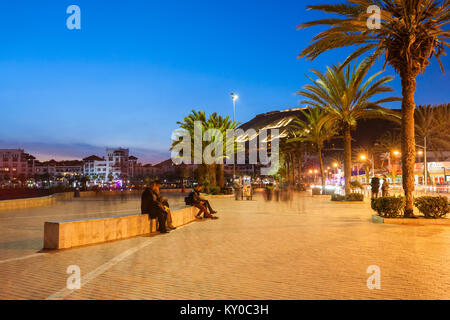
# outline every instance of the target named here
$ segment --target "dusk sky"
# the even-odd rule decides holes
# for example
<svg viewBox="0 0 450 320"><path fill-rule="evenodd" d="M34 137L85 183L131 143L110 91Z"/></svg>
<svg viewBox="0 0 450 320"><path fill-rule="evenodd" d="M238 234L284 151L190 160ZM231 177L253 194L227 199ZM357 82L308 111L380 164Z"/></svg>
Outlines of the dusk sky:
<svg viewBox="0 0 450 320"><path fill-rule="evenodd" d="M80 158L93 154L103 155L106 147L127 147L145 163L168 159L171 133L177 127L176 123L195 108L232 116L231 92L238 93L240 98L237 103L237 121L246 122L259 113L298 107L300 98L293 94L308 82L305 76L312 67L323 71L327 65L343 61L351 49L330 51L312 62L295 58L320 28L297 31L296 26L300 23L322 17L317 12L305 11L306 4L323 3L328 1L272 0L139 1L57 0L35 1L5 0L0 3L1 48L0 53L0 104L2 112L0 131L0 148L22 148L42 159L63 159ZM448 103L450 83L448 74L442 74L435 59L432 64L418 80L416 104L431 104ZM76 3L81 9L81 30L68 30L66 26L66 7ZM395 95L401 96L400 80L397 76L391 84L395 87ZM444 67L449 70L449 57L443 57ZM373 73L381 68L381 63L374 68ZM388 67L385 74L395 74Z"/></svg>

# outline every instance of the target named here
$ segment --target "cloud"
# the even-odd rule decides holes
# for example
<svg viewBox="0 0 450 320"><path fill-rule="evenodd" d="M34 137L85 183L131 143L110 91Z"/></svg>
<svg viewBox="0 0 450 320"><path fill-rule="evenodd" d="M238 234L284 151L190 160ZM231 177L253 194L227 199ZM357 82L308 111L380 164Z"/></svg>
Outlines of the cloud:
<svg viewBox="0 0 450 320"><path fill-rule="evenodd" d="M92 155L104 156L106 152L106 148L122 147L127 148L127 146L116 146L114 145L102 147L84 143L56 143L34 142L6 141L0 139L0 149L16 149L20 148L33 155L39 160L43 161L52 159L59 160L79 160L85 157ZM130 148L130 155L133 155L137 157L139 162L155 164L170 158L170 152L163 150L140 148Z"/></svg>

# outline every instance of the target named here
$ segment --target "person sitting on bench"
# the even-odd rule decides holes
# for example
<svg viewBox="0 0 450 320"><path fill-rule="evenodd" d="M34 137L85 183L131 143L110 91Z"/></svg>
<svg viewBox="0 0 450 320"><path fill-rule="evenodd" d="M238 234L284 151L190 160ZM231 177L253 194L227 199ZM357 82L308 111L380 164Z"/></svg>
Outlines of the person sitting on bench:
<svg viewBox="0 0 450 320"><path fill-rule="evenodd" d="M201 219L202 212L205 218L217 219L219 218L212 215L213 214L218 212L214 211L209 203L210 202L202 197L201 198L200 192L204 186L200 183L198 183L191 192L187 198L187 204L189 204L201 210L199 212L196 216L196 218Z"/></svg>
<svg viewBox="0 0 450 320"><path fill-rule="evenodd" d="M159 227L158 231L161 233L166 233L170 232L166 228L166 212L159 196L159 187L161 184L159 180L156 180L150 184L150 186L145 189L142 195L141 208L141 214L149 214L150 220L156 218L158 219Z"/></svg>
<svg viewBox="0 0 450 320"><path fill-rule="evenodd" d="M166 213L166 220L167 228L173 230L177 228L174 226L173 225L172 215L168 201L168 199L164 197L160 197L160 201L163 205L164 209Z"/></svg>

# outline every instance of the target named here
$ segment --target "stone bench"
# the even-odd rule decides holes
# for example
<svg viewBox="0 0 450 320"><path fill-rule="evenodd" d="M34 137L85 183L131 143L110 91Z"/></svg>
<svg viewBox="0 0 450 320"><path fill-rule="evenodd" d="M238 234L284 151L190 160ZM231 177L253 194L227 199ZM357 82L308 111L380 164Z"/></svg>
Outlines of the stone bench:
<svg viewBox="0 0 450 320"><path fill-rule="evenodd" d="M65 249L117 240L124 239L156 232L157 228L157 223L156 219L150 220L148 215L134 214L126 215L108 217L45 222L44 229L44 249ZM172 219L174 227L179 227L195 220L195 216L198 211L196 207L188 207L186 208L172 211ZM152 224L152 230L150 230L150 224Z"/></svg>

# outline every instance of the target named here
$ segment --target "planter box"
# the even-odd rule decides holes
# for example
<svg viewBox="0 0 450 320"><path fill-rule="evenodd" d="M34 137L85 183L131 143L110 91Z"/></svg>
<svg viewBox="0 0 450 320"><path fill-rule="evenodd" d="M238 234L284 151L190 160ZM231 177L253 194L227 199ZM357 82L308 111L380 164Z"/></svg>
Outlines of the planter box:
<svg viewBox="0 0 450 320"><path fill-rule="evenodd" d="M418 226L433 225L446 225L450 226L450 219L443 218L439 219L427 219L422 217L418 218L409 219L407 218L384 218L376 215L372 215L372 222L377 223L393 224L402 225L414 225Z"/></svg>

